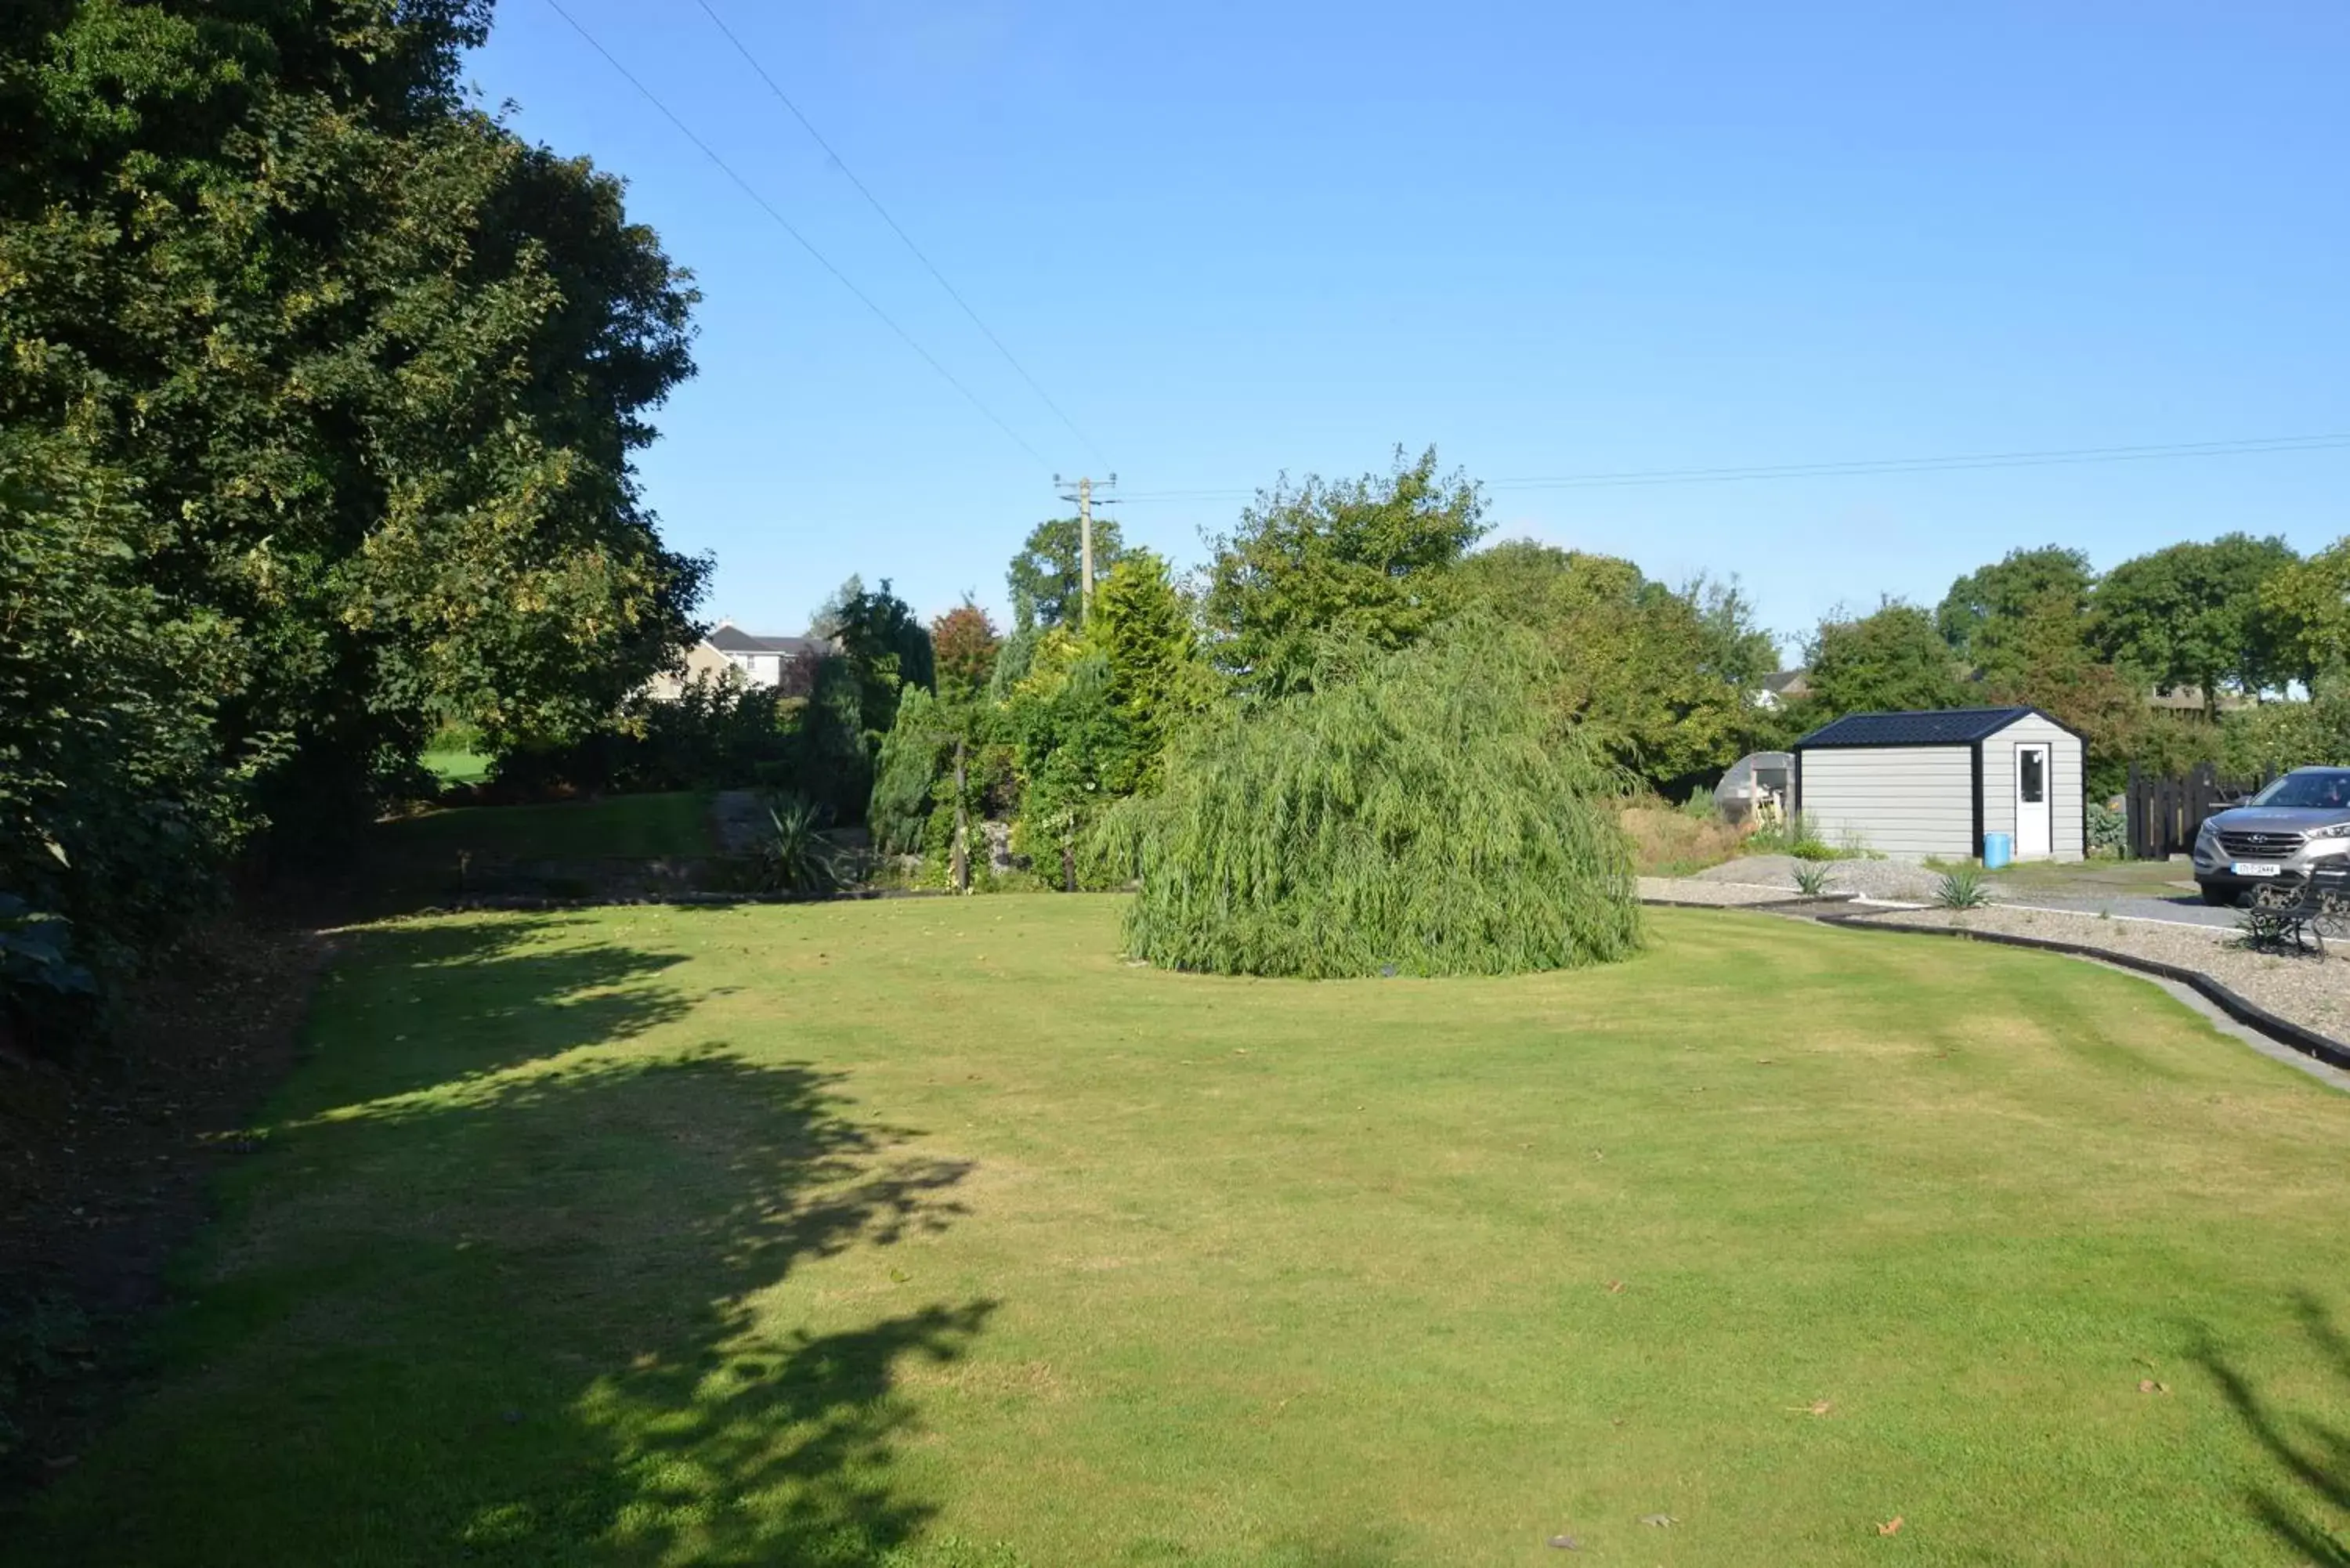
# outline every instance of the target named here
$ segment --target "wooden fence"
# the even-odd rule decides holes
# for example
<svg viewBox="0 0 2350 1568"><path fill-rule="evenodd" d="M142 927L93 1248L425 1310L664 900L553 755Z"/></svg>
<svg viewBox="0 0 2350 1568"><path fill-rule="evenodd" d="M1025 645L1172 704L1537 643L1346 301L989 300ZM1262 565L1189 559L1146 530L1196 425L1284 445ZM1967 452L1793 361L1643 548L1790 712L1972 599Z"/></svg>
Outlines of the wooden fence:
<svg viewBox="0 0 2350 1568"><path fill-rule="evenodd" d="M2201 824L2210 815L2232 806L2259 788L2266 780L2222 780L2213 765L2203 763L2183 775L2168 777L2148 774L2133 766L2129 772L2126 796L2127 854L2137 859L2158 859L2189 851Z"/></svg>

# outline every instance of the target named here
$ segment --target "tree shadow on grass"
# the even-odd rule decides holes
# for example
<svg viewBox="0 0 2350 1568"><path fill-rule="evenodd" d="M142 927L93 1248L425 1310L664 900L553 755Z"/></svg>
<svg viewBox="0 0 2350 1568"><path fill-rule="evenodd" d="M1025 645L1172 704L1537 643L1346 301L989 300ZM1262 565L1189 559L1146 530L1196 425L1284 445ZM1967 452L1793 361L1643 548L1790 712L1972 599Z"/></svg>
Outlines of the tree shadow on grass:
<svg viewBox="0 0 2350 1568"><path fill-rule="evenodd" d="M186 1282L202 1299L172 1325L160 1386L0 1548L0 1562L857 1564L905 1561L932 1517L939 1461L910 1466L910 1452L931 1445L907 1373L957 1359L984 1329L995 1303L925 1287L919 1240L955 1221L967 1164L923 1154L915 1133L865 1115L840 1077L803 1063L753 1060L714 1041L675 1052L582 1050L688 1016L692 1000L658 982L665 960L613 947L536 948L504 922L468 945L452 927L370 937L351 983L395 978L435 1002L435 973L459 972L542 1017L520 1052L494 1012L454 1016L422 1056L368 1036L329 1054L239 1180L244 1196ZM869 1251L816 1293L795 1278L812 1261ZM582 1005L614 982L632 999L618 1012Z"/></svg>
<svg viewBox="0 0 2350 1568"><path fill-rule="evenodd" d="M364 926L337 933L337 967L328 977L315 1042L333 1053L353 1040L393 1048L374 1050L349 1073L313 1074L292 1085L292 1093L317 1104L333 1103L355 1091L372 1098L446 1085L588 1046L614 1045L685 1016L692 1000L660 979L685 955L567 938L597 923L577 914Z"/></svg>
<svg viewBox="0 0 2350 1568"><path fill-rule="evenodd" d="M2274 1469L2272 1482L2250 1491L2246 1501L2253 1514L2276 1539L2318 1568L2350 1568L2350 1538L2325 1523L2324 1515L2350 1516L2350 1428L2290 1412L2254 1386L2251 1378L2207 1338L2195 1355ZM2293 1302L2313 1364L2342 1388L2350 1390L2350 1343L2322 1303L2303 1292Z"/></svg>

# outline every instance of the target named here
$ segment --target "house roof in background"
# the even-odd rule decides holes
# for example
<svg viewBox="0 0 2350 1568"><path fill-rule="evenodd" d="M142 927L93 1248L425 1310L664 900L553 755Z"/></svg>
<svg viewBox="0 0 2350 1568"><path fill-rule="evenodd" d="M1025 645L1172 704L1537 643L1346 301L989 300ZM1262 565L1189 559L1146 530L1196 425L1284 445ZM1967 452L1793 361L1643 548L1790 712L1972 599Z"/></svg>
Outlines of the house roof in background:
<svg viewBox="0 0 2350 1568"><path fill-rule="evenodd" d="M1795 749L1883 746L1927 746L1968 744L1983 740L2026 716L2048 717L2029 706L1855 713L1837 720L1795 742Z"/></svg>
<svg viewBox="0 0 2350 1568"><path fill-rule="evenodd" d="M2204 694L2199 687L2183 686L2167 691L2158 689L2149 693L2147 704L2151 708L2169 711L2202 712L2206 707ZM2251 701L2233 692L2221 692L2214 705L2221 711L2236 711L2251 705Z"/></svg>
<svg viewBox="0 0 2350 1568"><path fill-rule="evenodd" d="M1775 695L1784 695L1793 691L1808 692L1807 669L1799 668L1794 670L1773 672L1763 677L1762 682L1763 690Z"/></svg>
<svg viewBox="0 0 2350 1568"><path fill-rule="evenodd" d="M722 623L708 633L703 640L723 652L756 653L778 653L795 658L830 651L830 645L822 639L791 636L767 636L747 633L730 624Z"/></svg>

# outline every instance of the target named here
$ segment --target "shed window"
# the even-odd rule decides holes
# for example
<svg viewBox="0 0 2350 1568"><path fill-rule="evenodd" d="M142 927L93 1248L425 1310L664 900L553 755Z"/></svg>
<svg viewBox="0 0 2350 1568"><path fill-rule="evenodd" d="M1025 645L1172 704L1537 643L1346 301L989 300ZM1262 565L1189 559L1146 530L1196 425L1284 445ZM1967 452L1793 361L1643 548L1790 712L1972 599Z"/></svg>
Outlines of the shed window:
<svg viewBox="0 0 2350 1568"><path fill-rule="evenodd" d="M2019 794L2024 804L2038 804L2045 799L2045 753L2035 749L2020 753L2021 779Z"/></svg>

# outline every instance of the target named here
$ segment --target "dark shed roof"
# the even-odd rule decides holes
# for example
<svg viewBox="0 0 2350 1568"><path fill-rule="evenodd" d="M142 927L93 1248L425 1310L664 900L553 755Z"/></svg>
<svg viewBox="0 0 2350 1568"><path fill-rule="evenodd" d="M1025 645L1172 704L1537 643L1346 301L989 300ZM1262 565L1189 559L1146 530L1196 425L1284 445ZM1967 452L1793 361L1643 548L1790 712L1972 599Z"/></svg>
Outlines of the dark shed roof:
<svg viewBox="0 0 2350 1568"><path fill-rule="evenodd" d="M1795 749L1956 745L1978 742L2037 711L2027 706L1856 713L1835 721L1795 742Z"/></svg>

